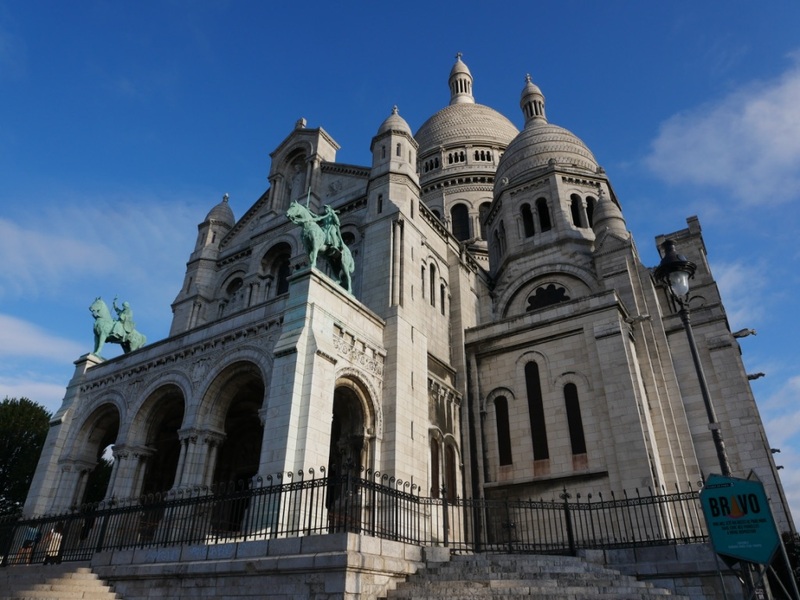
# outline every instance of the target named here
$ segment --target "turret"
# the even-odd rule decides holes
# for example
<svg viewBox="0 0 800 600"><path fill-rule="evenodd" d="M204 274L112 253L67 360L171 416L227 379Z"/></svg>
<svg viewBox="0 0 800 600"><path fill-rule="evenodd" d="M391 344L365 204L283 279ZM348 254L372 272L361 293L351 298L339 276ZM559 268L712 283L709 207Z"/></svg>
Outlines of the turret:
<svg viewBox="0 0 800 600"><path fill-rule="evenodd" d="M205 322L206 317L205 312L206 306L213 297L213 286L217 259L221 242L235 224L235 217L229 205L229 197L226 193L220 202L210 210L203 222L198 225L198 235L193 252L188 262L183 285L172 305L173 320L169 335L176 335Z"/></svg>

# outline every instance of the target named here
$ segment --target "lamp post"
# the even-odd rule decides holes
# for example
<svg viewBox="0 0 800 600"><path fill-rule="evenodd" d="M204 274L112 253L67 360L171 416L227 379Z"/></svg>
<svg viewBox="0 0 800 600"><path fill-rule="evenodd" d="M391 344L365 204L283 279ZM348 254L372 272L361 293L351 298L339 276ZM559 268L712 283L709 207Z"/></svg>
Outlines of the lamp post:
<svg viewBox="0 0 800 600"><path fill-rule="evenodd" d="M711 432L717 455L722 476L731 478L731 471L721 433L720 428L709 392L706 378L700 359L690 320L689 301L689 280L693 277L696 270L696 265L685 257L677 252L675 241L668 239L662 243L663 257L654 274L656 279L666 284L672 296L680 307L679 314L685 330L699 382L701 392L709 423L708 427Z"/></svg>

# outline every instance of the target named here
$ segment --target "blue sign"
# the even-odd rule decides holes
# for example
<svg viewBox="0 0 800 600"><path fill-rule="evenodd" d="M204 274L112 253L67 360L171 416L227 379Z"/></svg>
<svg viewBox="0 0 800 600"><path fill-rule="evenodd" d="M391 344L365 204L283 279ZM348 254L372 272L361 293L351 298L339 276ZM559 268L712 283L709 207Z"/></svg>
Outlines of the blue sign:
<svg viewBox="0 0 800 600"><path fill-rule="evenodd" d="M714 550L719 554L749 562L768 564L779 545L780 541L764 489L760 482L716 475L710 475L700 494L700 500Z"/></svg>

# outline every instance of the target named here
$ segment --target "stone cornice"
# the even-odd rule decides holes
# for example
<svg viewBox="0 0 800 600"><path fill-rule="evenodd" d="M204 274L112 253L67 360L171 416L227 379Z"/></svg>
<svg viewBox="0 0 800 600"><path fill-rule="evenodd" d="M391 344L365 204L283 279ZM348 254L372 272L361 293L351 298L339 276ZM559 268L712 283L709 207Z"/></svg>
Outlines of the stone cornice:
<svg viewBox="0 0 800 600"><path fill-rule="evenodd" d="M188 344L173 352L168 352L148 360L126 368L116 369L113 374L96 378L80 386L81 392L86 392L125 381L138 380L142 375L171 364L178 364L188 359L199 358L212 352L227 344L234 342L240 342L260 337L281 327L282 323L282 318L276 318L272 320L255 322L240 328L228 331L193 344Z"/></svg>
<svg viewBox="0 0 800 600"><path fill-rule="evenodd" d="M360 178L368 178L370 173L370 168L357 165L353 165L330 162L321 162L320 167L321 173L353 176Z"/></svg>
<svg viewBox="0 0 800 600"><path fill-rule="evenodd" d="M252 255L252 248L248 247L240 251L227 256L223 258L217 260L216 265L218 268L223 266L237 261L243 258L248 257Z"/></svg>

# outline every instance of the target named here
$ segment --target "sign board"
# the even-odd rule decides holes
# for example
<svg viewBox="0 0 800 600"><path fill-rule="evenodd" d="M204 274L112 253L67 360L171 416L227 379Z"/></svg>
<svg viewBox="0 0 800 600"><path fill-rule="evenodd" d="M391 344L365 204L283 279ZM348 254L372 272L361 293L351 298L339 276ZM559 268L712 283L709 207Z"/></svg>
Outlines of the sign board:
<svg viewBox="0 0 800 600"><path fill-rule="evenodd" d="M714 550L719 554L745 561L763 564L768 564L779 545L780 541L764 489L761 482L716 475L710 475L700 494L700 500Z"/></svg>

